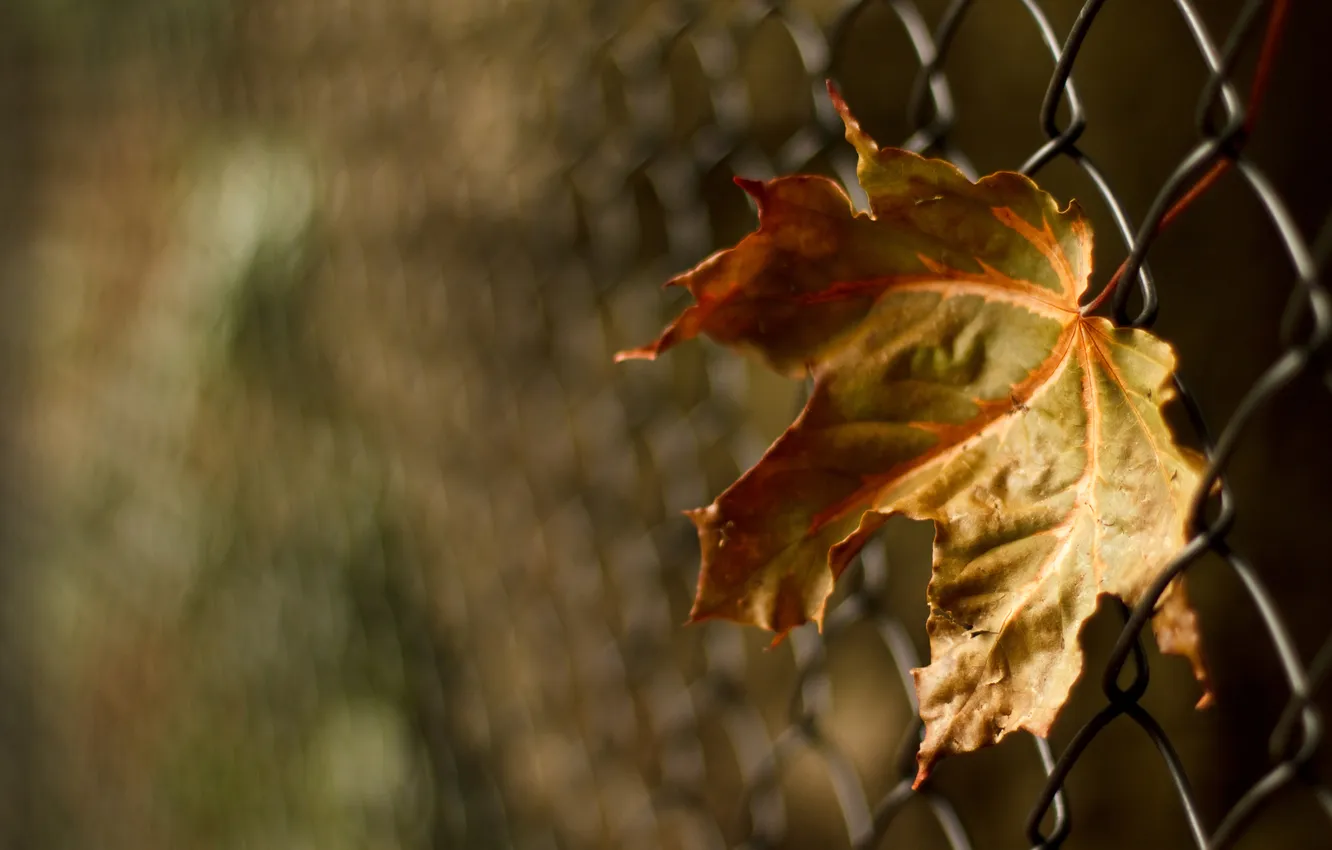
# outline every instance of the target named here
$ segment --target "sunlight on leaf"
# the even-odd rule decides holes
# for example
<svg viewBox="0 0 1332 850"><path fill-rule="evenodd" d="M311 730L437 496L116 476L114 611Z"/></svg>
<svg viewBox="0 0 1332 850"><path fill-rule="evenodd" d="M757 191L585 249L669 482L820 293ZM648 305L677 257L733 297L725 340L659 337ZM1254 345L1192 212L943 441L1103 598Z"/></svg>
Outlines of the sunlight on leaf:
<svg viewBox="0 0 1332 850"><path fill-rule="evenodd" d="M701 333L729 347L754 352L779 373L815 379L803 412L758 462L710 506L690 512L702 546L702 570L691 620L722 618L783 633L809 620L821 623L835 580L878 528L896 514L935 523L933 574L928 590L931 664L914 672L926 734L919 755L918 785L940 757L993 744L1017 729L1045 736L1084 666L1078 635L1103 593L1135 604L1185 541L1187 512L1203 466L1200 456L1178 446L1160 412L1171 397L1175 358L1169 346L1149 333L1078 313L1091 270L1092 230L1075 202L1060 211L1053 199L1022 174L1000 172L973 183L946 162L875 145L829 87L859 157L858 178L870 198L870 212L857 214L840 185L819 176L736 182L759 203L759 230L669 283L686 287L696 300L654 342L616 357L647 360ZM1188 658L1209 700L1194 613L1178 578L1159 602L1153 625L1160 649Z"/></svg>

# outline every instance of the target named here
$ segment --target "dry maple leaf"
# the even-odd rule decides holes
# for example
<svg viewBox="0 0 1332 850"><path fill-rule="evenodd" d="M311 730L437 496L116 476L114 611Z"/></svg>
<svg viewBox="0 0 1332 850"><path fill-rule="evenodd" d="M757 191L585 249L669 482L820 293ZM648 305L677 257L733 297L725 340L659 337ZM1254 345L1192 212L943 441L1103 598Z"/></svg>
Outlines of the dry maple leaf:
<svg viewBox="0 0 1332 850"><path fill-rule="evenodd" d="M731 347L753 350L782 374L814 376L814 389L801 415L755 465L708 507L690 512L702 547L702 569L691 621L722 618L784 632L811 619L820 623L835 580L875 530L896 514L935 522L933 573L928 591L931 664L913 672L926 733L918 755L918 785L941 756L986 747L1017 728L1045 736L1083 667L1078 633L1104 593L1134 604L1184 543L1186 515L1200 476L1201 458L1177 445L1160 412L1172 395L1173 352L1144 330L1122 329L1078 311L1091 269L1092 231L1075 203L1060 211L1050 196L1021 174L999 172L972 183L951 165L900 150L877 148L829 86L859 157L858 177L870 200L871 214L857 214L837 183L815 175L737 182L758 201L759 230L674 280L696 299L652 345L617 355L617 359L649 358L701 332ZM1178 578L1159 602L1152 624L1161 650L1187 657L1207 692L1195 618Z"/></svg>

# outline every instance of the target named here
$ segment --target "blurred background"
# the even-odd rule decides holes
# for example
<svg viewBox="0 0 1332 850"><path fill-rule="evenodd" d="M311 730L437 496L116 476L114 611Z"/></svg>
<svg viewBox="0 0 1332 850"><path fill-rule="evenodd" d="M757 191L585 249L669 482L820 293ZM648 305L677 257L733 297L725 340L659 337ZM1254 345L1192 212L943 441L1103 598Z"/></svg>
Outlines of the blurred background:
<svg viewBox="0 0 1332 850"><path fill-rule="evenodd" d="M930 528L894 522L848 578L824 638L803 629L771 653L764 634L724 624L683 628L697 572L697 540L679 511L708 503L791 421L801 389L700 342L652 364L611 365L613 351L649 340L685 298L658 284L751 229L754 214L729 179L813 170L846 178L855 166L820 88L831 75L879 142L901 145L936 115L908 107L930 29L960 10L941 68L956 117L936 151L985 171L1017 168L1046 141L1037 115L1054 63L1038 22L1063 42L1080 2L527 0L8 0L0 8L0 398L0 846L47 849L654 848L1019 847L1045 772L1029 737L943 764L924 795L902 793L916 734L903 672L923 662ZM1149 257L1162 303L1156 331L1173 343L1209 426L1219 430L1282 347L1277 329L1296 276L1269 216L1233 172L1158 239ZM1255 413L1228 474L1240 518L1230 539L1268 584L1306 664L1329 636L1332 402L1324 361ZM1101 7L1073 71L1088 121L1080 142L1135 222L1194 143L1206 68L1176 1L1116 0ZM1149 652L1153 681L1144 702L1174 742L1210 828L1269 767L1268 738L1290 695L1263 623L1233 570L1211 555L1189 570L1216 679L1217 706L1202 712L1185 664ZM1310 243L1328 215L1332 6L1304 1L1293 7L1251 154ZM1160 756L1141 730L1121 718L1096 739L1067 782L1072 848L1191 847L1186 820ZM1332 847L1328 792L1296 783L1257 815L1237 847ZM1058 157L1037 176L1058 199L1079 198L1097 226L1097 287L1127 253L1106 205L1082 170ZM1108 606L1087 630L1088 672L1050 739L1056 754L1104 703L1098 674L1122 621ZM1241 14L1241 0L1210 0L1197 11L1219 45ZM1261 16L1233 74L1245 91L1261 41ZM1324 745L1307 772L1328 766Z"/></svg>

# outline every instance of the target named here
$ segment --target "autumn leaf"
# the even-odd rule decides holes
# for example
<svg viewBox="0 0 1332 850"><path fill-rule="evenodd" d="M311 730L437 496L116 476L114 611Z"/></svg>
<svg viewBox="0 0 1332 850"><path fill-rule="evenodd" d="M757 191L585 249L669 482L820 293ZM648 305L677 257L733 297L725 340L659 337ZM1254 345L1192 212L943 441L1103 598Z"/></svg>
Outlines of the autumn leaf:
<svg viewBox="0 0 1332 850"><path fill-rule="evenodd" d="M688 512L700 535L702 568L691 621L723 618L784 633L807 620L821 623L835 580L876 530L895 513L935 523L932 579L928 588L931 664L913 672L926 731L918 756L918 785L940 757L993 744L1017 729L1045 737L1084 665L1078 634L1105 593L1134 605L1185 541L1185 520L1200 477L1201 458L1178 446L1162 416L1176 362L1170 347L1144 330L1124 329L1078 311L1091 269L1092 231L1075 202L1063 209L1022 174L999 172L972 183L949 163L874 144L829 86L859 158L858 177L870 200L870 212L857 214L840 186L820 176L793 176L762 182L736 180L758 202L759 230L669 283L687 287L695 300L654 343L616 356L649 359L700 333L733 348L754 351L780 373L815 378L804 412L757 463L708 507ZM1208 695L1195 618L1178 578L1159 602L1152 624L1161 650L1187 657Z"/></svg>

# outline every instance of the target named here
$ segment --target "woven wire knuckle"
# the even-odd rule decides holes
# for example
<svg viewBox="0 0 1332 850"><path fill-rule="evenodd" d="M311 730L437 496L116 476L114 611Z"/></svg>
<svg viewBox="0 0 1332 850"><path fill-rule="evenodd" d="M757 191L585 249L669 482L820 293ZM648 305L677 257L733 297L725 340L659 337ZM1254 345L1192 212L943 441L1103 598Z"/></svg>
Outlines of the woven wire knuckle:
<svg viewBox="0 0 1332 850"><path fill-rule="evenodd" d="M1332 797L1315 770L1325 724L1314 697L1332 667L1332 635L1306 667L1264 579L1228 541L1239 512L1227 473L1245 430L1277 394L1310 369L1327 370L1326 352L1332 333L1332 298L1320 277L1332 252L1332 216L1311 247L1264 172L1246 156L1248 103L1232 77L1246 51L1252 52L1275 3L1270 0L1246 0L1219 46L1193 1L1175 0L1174 7L1207 76L1198 97L1194 122L1200 137L1163 182L1141 219L1135 221L1111 180L1079 145L1096 120L1075 85L1080 55L1112 4L1087 0L1061 35L1040 0L1019 0L1011 8L1029 18L1052 66L1036 118L1044 140L1019 169L1030 176L1062 161L1084 176L1112 221L1124 257L1123 280L1110 301L1115 319L1126 327L1151 328L1161 302L1148 260L1167 214L1207 171L1224 162L1234 181L1259 205L1290 262L1294 280L1280 331L1281 352L1240 400L1233 415L1215 432L1183 376L1175 375L1176 396L1208 463L1190 514L1191 539L1133 606L1117 605L1124 622L1099 676L1102 701L1056 751L1048 740L1031 738L1043 776L1024 824L1032 847L1058 848L1077 833L1066 786L1090 747L1113 726L1124 725L1149 742L1175 794L1192 843L1201 850L1231 846L1283 788L1303 786L1332 821ZM822 87L863 14L872 9L888 12L916 56L917 68L904 95L908 131L901 146L946 157L975 177L970 161L954 142L960 117L948 65L971 13L985 3L949 0L931 24L913 0L841 2L826 19L817 19L789 2L748 2L723 24L685 4L629 36L606 40L598 57L600 72L614 74L623 93L624 118L608 123L566 175L589 235L586 256L608 288L634 249L631 223L639 216L623 202L623 184L638 178L649 187L663 222L666 261L674 270L695 262L714 246L717 214L701 183L717 172L764 178L814 166L835 172L862 204L838 119ZM745 642L731 626L703 627L702 669L672 721L658 728L663 743L701 754L701 729L721 728L733 753L741 787L729 824L723 815L708 832L714 842L737 834L746 849L787 846L792 821L782 784L795 759L817 758L839 807L848 845L859 850L880 847L901 813L912 807L928 813L946 847L973 847L955 798L933 781L914 791L915 754L923 734L911 671L923 665L908 628L883 601L890 571L885 548L875 542L847 572L822 634L799 630L787 638L794 668L780 730L773 733L752 696ZM1152 674L1142 635L1168 587L1206 557L1233 573L1257 616L1289 690L1289 700L1267 737L1271 766L1219 819L1196 798L1184 761L1160 720L1144 704ZM884 756L883 790L872 796L857 760L836 735L829 644L871 632L889 657L908 718L897 738L896 756ZM757 142L755 96L745 80L747 51L759 37L781 37L795 61L809 105L808 118L776 144ZM664 69L681 51L691 56L706 92L707 118L683 136L673 135L671 93ZM699 768L661 786L657 804L685 809L711 825L714 815ZM717 385L741 379L708 361ZM736 414L726 399L713 399L690 415L714 406ZM688 593L693 576L667 577ZM737 446L754 435L741 432L731 438ZM752 446L735 454L753 460Z"/></svg>

